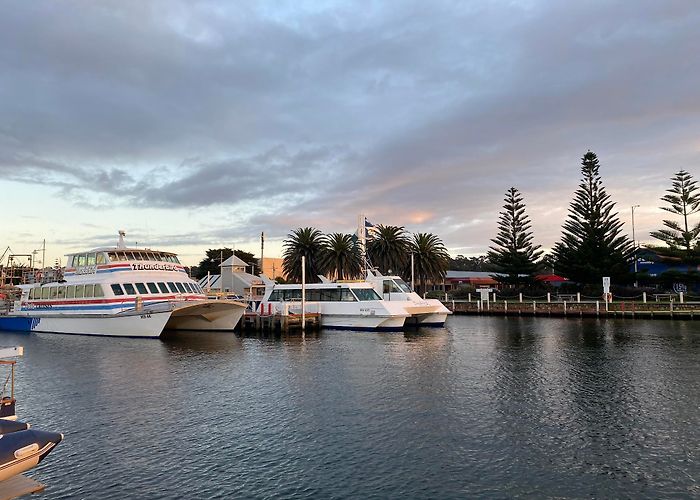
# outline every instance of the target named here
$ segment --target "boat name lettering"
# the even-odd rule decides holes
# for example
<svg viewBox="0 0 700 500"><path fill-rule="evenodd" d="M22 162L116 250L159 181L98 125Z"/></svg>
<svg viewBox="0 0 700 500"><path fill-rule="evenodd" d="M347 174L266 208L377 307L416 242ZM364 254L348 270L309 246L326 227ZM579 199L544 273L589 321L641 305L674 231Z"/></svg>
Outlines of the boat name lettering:
<svg viewBox="0 0 700 500"><path fill-rule="evenodd" d="M28 310L43 309L51 309L53 305L49 304L39 304L25 303L27 304L22 304L22 309Z"/></svg>
<svg viewBox="0 0 700 500"><path fill-rule="evenodd" d="M151 318L151 314L143 314L141 315L140 316L141 319L146 319Z"/></svg>
<svg viewBox="0 0 700 500"><path fill-rule="evenodd" d="M177 271L176 266L168 264L139 264L135 263L131 265L132 270L137 271L147 270L166 271Z"/></svg>
<svg viewBox="0 0 700 500"><path fill-rule="evenodd" d="M75 273L80 275L85 274L95 274L97 269L96 265L89 265L91 266L77 267Z"/></svg>

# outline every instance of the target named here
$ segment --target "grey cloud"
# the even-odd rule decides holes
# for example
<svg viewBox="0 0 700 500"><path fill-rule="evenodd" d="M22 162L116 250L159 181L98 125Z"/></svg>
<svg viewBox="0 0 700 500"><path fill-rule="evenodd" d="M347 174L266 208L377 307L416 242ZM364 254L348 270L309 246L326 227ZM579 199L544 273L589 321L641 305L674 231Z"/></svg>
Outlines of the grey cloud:
<svg viewBox="0 0 700 500"><path fill-rule="evenodd" d="M0 21L0 168L4 180L29 182L41 175L81 202L107 198L138 207L199 209L214 206L240 214L241 222L232 232L252 238L263 229L281 238L293 227L312 225L352 229L357 212L372 214L382 222L436 232L453 248L485 248L492 234L504 190L512 185L522 189L531 208L534 229L549 245L556 237L578 177L579 158L589 147L600 154L605 181L624 205L631 193L652 202L664 189L658 184L679 168L697 165L700 70L693 63L699 39L700 6L694 1L643 2L409 2L356 4L311 2L284 6L278 3L146 2L10 2ZM197 237L220 238L217 227Z"/></svg>

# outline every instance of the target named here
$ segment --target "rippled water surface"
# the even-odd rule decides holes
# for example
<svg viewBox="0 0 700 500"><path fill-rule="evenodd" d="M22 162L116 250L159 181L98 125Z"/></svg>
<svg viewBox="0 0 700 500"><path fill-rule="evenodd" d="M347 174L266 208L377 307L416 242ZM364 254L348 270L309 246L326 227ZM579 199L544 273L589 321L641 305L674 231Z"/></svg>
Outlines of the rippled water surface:
<svg viewBox="0 0 700 500"><path fill-rule="evenodd" d="M48 486L44 493L32 498L356 498L593 497L696 497L700 495L700 322L616 321L527 318L450 317L446 328L387 334L327 331L307 336L249 337L226 334L182 334L163 340L124 339L42 334L2 334L1 345L25 345L17 370L18 414L39 429L62 431L66 439L31 475Z"/></svg>

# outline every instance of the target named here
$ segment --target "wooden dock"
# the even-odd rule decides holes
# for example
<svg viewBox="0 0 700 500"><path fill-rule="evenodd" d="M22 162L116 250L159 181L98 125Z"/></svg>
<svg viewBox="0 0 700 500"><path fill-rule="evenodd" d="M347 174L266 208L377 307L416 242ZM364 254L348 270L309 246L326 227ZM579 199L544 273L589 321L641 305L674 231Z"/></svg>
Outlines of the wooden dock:
<svg viewBox="0 0 700 500"><path fill-rule="evenodd" d="M298 314L261 314L253 312L247 312L241 320L241 330L246 331L269 332L285 332L302 331L302 316ZM320 314L316 313L306 313L304 320L304 331L317 330L320 328Z"/></svg>

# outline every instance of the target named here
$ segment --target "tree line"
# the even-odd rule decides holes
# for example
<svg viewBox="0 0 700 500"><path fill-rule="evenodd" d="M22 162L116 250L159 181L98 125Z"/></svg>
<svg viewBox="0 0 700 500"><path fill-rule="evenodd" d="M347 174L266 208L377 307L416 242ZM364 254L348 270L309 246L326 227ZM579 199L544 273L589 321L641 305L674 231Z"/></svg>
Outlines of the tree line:
<svg viewBox="0 0 700 500"><path fill-rule="evenodd" d="M498 233L487 255L487 260L491 270L500 274L493 276L501 283L516 285L532 284L535 274L545 268L550 269L576 283L585 284L600 284L603 276L609 276L613 282L625 284L634 281L636 276L630 271L636 252L632 241L622 232L623 224L614 210L615 204L606 192L599 172L600 164L595 153L588 151L581 159L581 180L569 206L568 215L563 225L561 238L547 255L535 244L522 195L514 186L506 191L505 202L498 221ZM681 221L663 220L664 229L652 232L651 236L663 242L666 246L647 246L659 253L673 256L681 262L690 264L700 262L700 222L692 226L687 218L700 210L700 198L697 185L690 174L682 169L672 177L672 186L661 199L666 205L662 209L679 217Z"/></svg>
<svg viewBox="0 0 700 500"><path fill-rule="evenodd" d="M319 281L319 275L338 280L364 278L363 270L367 264L385 275L398 275L408 282L413 275L419 290L425 290L428 282L440 281L444 278L449 267L450 257L442 241L432 233L410 233L402 226L383 225L379 224L368 234L365 251L356 235L339 233L324 234L316 228L311 227L299 228L291 232L283 242L283 271L290 282L300 282L302 277L301 260L305 256L305 281L311 283Z"/></svg>
<svg viewBox="0 0 700 500"><path fill-rule="evenodd" d="M419 290L426 291L428 282L442 282L448 269L466 271L490 271L496 280L508 286L528 286L534 284L536 274L555 273L579 284L600 284L603 276L609 276L614 283L629 284L636 279L631 269L636 252L632 241L623 232L623 223L615 210L615 204L603 185L598 158L594 152L588 150L581 159L581 179L570 203L560 239L547 254L535 243L523 196L515 186L507 189L497 223L497 233L486 255L471 257L460 255L452 259L440 238L431 233L410 233L402 226L376 225L368 235L365 249L355 234L333 233L325 234L313 227L298 228L290 232L283 242L283 270L289 282L301 282L301 257L306 257L306 282L319 282L319 274L335 280L361 279L366 264L385 274L395 274L407 281L414 277ZM700 263L700 222L693 225L689 221L690 216L700 211L700 188L687 171L681 170L671 178L672 186L660 200L666 205L662 209L674 215L678 220L664 219L662 229L652 232L651 236L661 241L665 246L647 245L650 249L689 265ZM258 262L252 253L226 248L207 250L207 256L193 270L193 275L200 278L210 272L218 275L220 263L234 254L251 266L254 275Z"/></svg>

